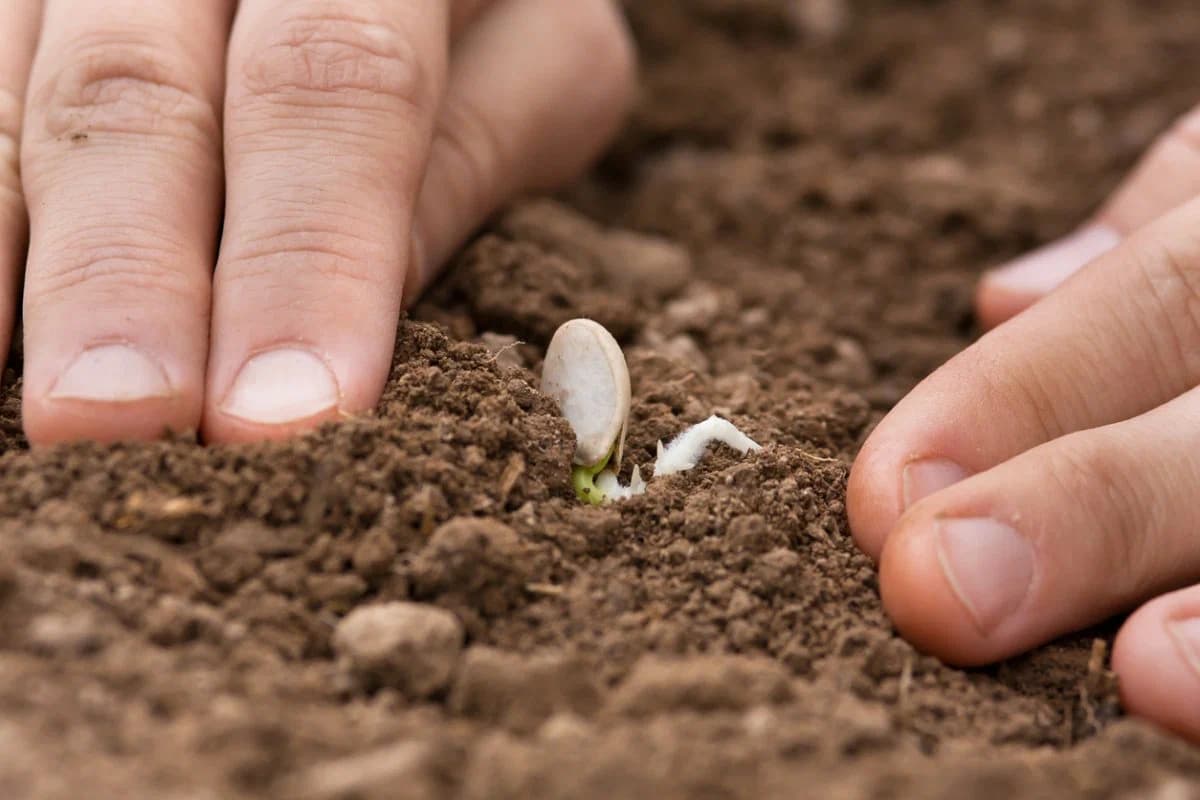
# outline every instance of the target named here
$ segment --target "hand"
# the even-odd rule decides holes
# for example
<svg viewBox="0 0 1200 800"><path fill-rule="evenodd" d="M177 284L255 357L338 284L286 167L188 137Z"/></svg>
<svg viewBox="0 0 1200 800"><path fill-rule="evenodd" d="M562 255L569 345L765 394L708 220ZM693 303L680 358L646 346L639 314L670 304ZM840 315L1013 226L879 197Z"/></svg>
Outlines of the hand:
<svg viewBox="0 0 1200 800"><path fill-rule="evenodd" d="M977 297L980 317L995 325L1009 319L924 381L879 425L863 449L850 477L848 511L859 546L880 560L882 600L900 632L924 649L956 665L994 662L1144 603L1124 624L1114 646L1113 659L1126 708L1200 741L1200 586L1173 591L1200 580L1200 219L1200 112L1194 112L1162 140L1090 225L1074 236L984 278Z"/></svg>
<svg viewBox="0 0 1200 800"><path fill-rule="evenodd" d="M204 0L11 0L0 9L0 328L0 356L7 350L23 256L26 206L30 241L24 267L24 421L29 441L140 438L199 428L210 442L283 436L375 405L388 374L398 315L460 243L498 207L520 192L551 189L581 173L614 133L633 94L633 56L630 41L613 0Z"/></svg>

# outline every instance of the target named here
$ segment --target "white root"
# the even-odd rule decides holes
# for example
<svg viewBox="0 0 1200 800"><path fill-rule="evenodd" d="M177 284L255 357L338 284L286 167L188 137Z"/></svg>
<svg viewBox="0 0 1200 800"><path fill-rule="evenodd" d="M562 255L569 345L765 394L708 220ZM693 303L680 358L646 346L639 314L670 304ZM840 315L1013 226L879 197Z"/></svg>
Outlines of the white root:
<svg viewBox="0 0 1200 800"><path fill-rule="evenodd" d="M686 430L665 447L660 440L658 444L658 454L653 474L655 478L692 469L697 465L712 442L722 443L743 454L763 448L744 434L730 422L715 415ZM622 486L612 469L606 469L595 477L595 485L603 494L606 502L629 499L646 493L648 484L641 476L639 468L635 465L629 486Z"/></svg>
<svg viewBox="0 0 1200 800"><path fill-rule="evenodd" d="M647 482L642 478L639 467L635 465L632 474L629 487L621 485L615 473L611 470L605 470L595 477L595 484L605 497L605 502L610 502L616 500L623 500L645 494L647 489Z"/></svg>
<svg viewBox="0 0 1200 800"><path fill-rule="evenodd" d="M742 454L752 451L761 450L761 446L754 442L729 421L714 415L683 432L664 448L662 442L658 442L658 453L654 468L653 477L659 477L692 469L697 465L711 442L723 443Z"/></svg>

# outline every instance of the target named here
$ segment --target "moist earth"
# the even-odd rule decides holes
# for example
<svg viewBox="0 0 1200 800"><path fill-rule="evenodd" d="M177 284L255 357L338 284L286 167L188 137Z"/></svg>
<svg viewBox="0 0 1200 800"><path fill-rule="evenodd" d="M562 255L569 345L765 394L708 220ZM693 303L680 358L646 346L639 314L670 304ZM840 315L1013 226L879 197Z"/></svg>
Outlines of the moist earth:
<svg viewBox="0 0 1200 800"><path fill-rule="evenodd" d="M985 670L949 669L898 638L880 608L875 567L851 543L843 500L848 467L871 426L913 385L975 335L970 299L978 271L1077 225L1174 117L1196 100L1200 6L1190 0L640 0L626 4L643 56L644 92L624 136L594 173L558 197L527 200L489 225L398 330L394 373L378 411L284 444L205 448L186 435L162 443L29 451L19 430L20 349L5 372L0 428L0 798L582 798L1193 797L1200 752L1121 713L1107 659L1114 622ZM715 412L729 417L766 448L745 458L717 447L695 472L652 482L648 495L599 510L579 504L570 491L571 431L536 388L540 357L556 325L577 315L599 319L625 346L635 389L626 460L649 472L656 442Z"/></svg>

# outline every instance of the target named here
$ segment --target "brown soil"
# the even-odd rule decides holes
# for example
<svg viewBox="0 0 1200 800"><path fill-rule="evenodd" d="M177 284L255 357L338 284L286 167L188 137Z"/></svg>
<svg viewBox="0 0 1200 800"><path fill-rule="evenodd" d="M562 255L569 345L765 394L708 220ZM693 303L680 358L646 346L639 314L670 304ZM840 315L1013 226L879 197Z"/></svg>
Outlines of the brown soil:
<svg viewBox="0 0 1200 800"><path fill-rule="evenodd" d="M1200 752L1121 714L1105 659L1110 628L1071 638L989 670L956 671L916 652L894 634L880 608L873 565L850 542L842 502L848 465L871 424L913 384L971 337L970 297L976 271L1076 224L1171 118L1196 100L1200 6L1191 0L636 0L629 10L643 49L646 95L607 163L562 199L524 204L475 242L399 333L395 376L377 413L284 445L207 449L188 442L27 452L18 430L19 363L7 377L0 423L0 798L584 798L1187 797L1200 773ZM626 344L636 393L629 442L632 460L648 467L655 442L716 411L732 418L767 448L746 460L718 451L693 474L654 483L648 496L600 511L579 505L569 491L570 431L535 388L539 354L557 323L582 314L601 320ZM402 607L403 617L337 626L351 609L396 601L436 605L455 616ZM400 649L370 654L384 640Z"/></svg>

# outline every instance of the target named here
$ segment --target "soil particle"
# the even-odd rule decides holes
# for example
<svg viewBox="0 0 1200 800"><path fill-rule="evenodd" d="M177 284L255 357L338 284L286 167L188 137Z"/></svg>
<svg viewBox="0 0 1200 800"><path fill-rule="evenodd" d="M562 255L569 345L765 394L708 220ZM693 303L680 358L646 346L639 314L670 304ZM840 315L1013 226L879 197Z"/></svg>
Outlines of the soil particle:
<svg viewBox="0 0 1200 800"><path fill-rule="evenodd" d="M435 600L448 607L461 610L468 619L498 616L524 602L526 584L537 579L539 557L534 548L526 544L512 528L494 520L474 518L455 518L435 530L425 547L416 555L408 572L414 596L426 600Z"/></svg>
<svg viewBox="0 0 1200 800"><path fill-rule="evenodd" d="M448 705L457 713L502 726L515 732L529 734L554 715L567 715L559 719L595 713L602 696L593 676L594 672L584 660L557 653L523 656L487 647L471 647L465 654Z"/></svg>
<svg viewBox="0 0 1200 800"><path fill-rule="evenodd" d="M723 710L744 710L756 705L783 702L791 697L788 672L774 661L734 656L709 656L680 661L645 657L634 666L629 676L611 698L611 708L616 713L628 716L648 716L672 711L689 710L700 712Z"/></svg>
<svg viewBox="0 0 1200 800"><path fill-rule="evenodd" d="M369 687L386 686L396 688L413 697L423 698L446 688L459 659L464 637L462 625L453 614L437 607L417 604L393 602L359 607L339 622L333 638L333 648L338 655L348 660L350 669Z"/></svg>

